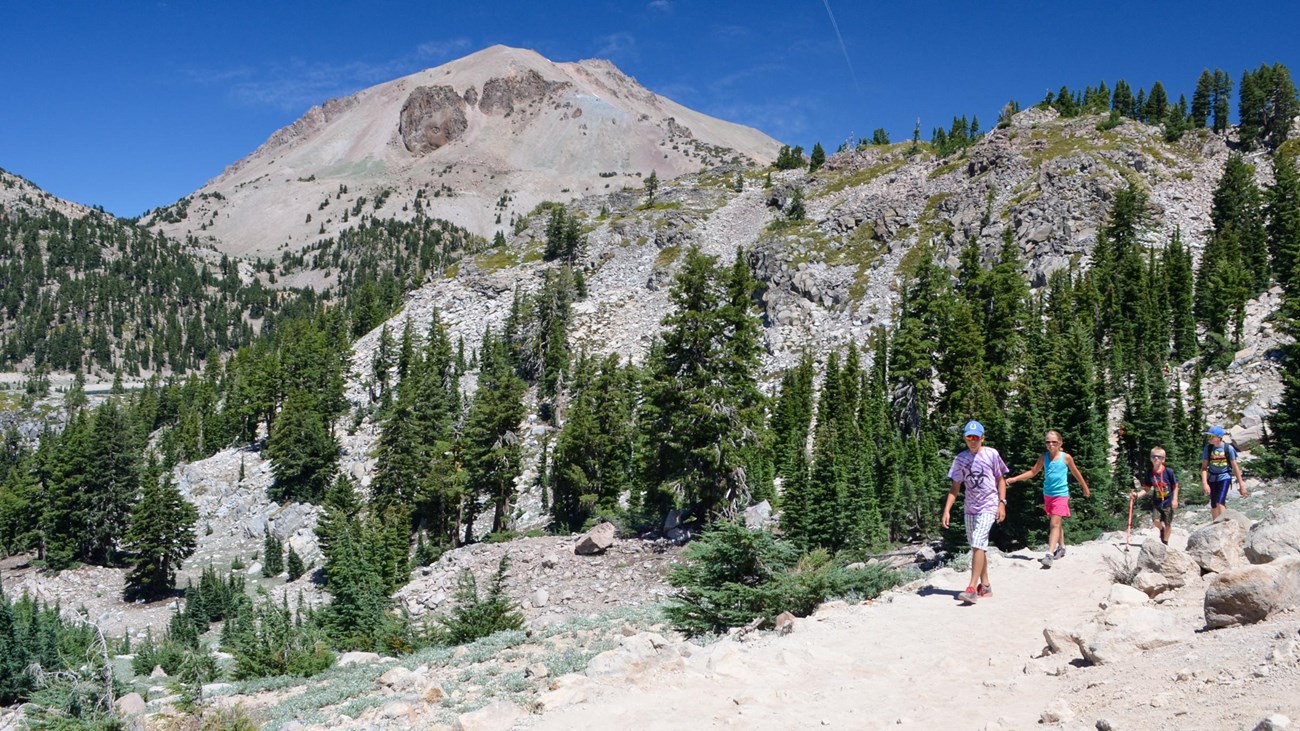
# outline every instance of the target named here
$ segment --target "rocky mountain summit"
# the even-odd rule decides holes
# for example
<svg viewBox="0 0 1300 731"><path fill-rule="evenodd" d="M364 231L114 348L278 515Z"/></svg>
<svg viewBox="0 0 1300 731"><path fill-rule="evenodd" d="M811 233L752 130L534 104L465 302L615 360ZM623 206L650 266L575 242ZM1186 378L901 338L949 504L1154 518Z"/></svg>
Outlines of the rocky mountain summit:
<svg viewBox="0 0 1300 731"><path fill-rule="evenodd" d="M263 145L191 195L144 218L146 223L178 237L194 236L229 254L274 255L279 248L298 250L353 223L361 216L408 219L421 209L489 238L544 200L565 200L634 185L653 171L666 179L728 161L769 162L780 144L756 130L708 117L648 91L604 59L556 64L531 51L495 45L470 56L312 107L302 118L273 134Z"/></svg>

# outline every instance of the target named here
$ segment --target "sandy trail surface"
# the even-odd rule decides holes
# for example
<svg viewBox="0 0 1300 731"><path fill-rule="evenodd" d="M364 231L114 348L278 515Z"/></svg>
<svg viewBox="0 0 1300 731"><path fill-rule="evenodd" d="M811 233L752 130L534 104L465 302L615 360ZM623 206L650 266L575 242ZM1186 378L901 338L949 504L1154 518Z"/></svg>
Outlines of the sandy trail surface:
<svg viewBox="0 0 1300 731"><path fill-rule="evenodd" d="M1019 729L1038 728L1045 708L1067 707L1063 728L1092 729L1104 717L1117 729L1249 729L1268 713L1281 712L1300 719L1300 681L1294 661L1258 676L1258 667L1277 638L1296 635L1296 614L1251 627L1201 633L1204 580L1160 598L1170 622L1186 628L1191 641L1143 653L1127 663L1090 667L1078 655L1054 657L1060 676L1043 670L1044 627L1073 629L1093 617L1113 586L1106 557L1123 558L1123 536L1076 546L1049 571L1038 565L1039 554L1026 551L991 556L990 575L995 595L967 607L954 598L966 585L968 573L944 569L913 585L861 606L830 602L784 637L769 632L743 643L728 639L712 644L675 665L660 666L627 683L605 687L590 701L542 715L534 729L812 729ZM1151 530L1134 532L1133 558L1141 541L1156 538ZM1180 548L1187 534L1179 530L1173 543Z"/></svg>

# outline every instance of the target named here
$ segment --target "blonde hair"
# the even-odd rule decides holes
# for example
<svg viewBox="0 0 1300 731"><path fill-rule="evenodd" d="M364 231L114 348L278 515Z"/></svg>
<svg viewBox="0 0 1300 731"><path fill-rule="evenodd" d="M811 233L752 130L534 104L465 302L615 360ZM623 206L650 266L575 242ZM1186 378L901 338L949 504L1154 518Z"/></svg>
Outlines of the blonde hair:
<svg viewBox="0 0 1300 731"><path fill-rule="evenodd" d="M1156 454L1160 456L1168 456L1164 448L1159 446L1151 447L1150 454Z"/></svg>
<svg viewBox="0 0 1300 731"><path fill-rule="evenodd" d="M1046 432L1045 437L1050 437L1055 436L1057 440L1063 444L1063 438L1061 434L1055 430L1050 430Z"/></svg>

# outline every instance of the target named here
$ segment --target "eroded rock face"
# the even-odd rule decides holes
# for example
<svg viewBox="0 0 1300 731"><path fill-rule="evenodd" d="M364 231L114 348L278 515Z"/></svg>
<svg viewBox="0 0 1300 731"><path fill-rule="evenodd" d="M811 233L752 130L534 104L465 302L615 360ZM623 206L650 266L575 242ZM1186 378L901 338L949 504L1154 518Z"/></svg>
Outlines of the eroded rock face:
<svg viewBox="0 0 1300 731"><path fill-rule="evenodd" d="M1279 508L1250 529L1246 537L1244 549L1245 555L1251 563L1267 563L1286 556L1300 555L1300 501L1296 501Z"/></svg>
<svg viewBox="0 0 1300 731"><path fill-rule="evenodd" d="M495 114L508 115L529 102L540 99L549 94L570 86L568 82L557 82L547 81L536 71L531 69L524 72L491 79L484 83L481 97L479 101L479 109L486 114Z"/></svg>
<svg viewBox="0 0 1300 731"><path fill-rule="evenodd" d="M406 149L413 154L422 155L438 149L460 137L469 126L466 114L467 102L448 85L417 87L407 99L402 108L400 116L399 131Z"/></svg>

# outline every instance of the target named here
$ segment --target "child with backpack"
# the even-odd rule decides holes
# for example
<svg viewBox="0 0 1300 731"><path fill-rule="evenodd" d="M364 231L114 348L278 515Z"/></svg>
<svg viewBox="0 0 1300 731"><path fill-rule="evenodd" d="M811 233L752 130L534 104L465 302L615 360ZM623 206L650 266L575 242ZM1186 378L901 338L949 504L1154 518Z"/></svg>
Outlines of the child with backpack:
<svg viewBox="0 0 1300 731"><path fill-rule="evenodd" d="M1140 499L1150 492L1152 501L1151 506L1153 524L1159 532L1162 543L1168 545L1172 529L1172 517L1178 506L1179 484L1174 470L1166 464L1166 451L1158 446L1152 449L1150 455L1151 465L1141 481L1142 490L1130 495L1131 499Z"/></svg>
<svg viewBox="0 0 1300 731"><path fill-rule="evenodd" d="M1217 519L1224 512L1227 494L1231 486L1234 474L1239 486L1239 493L1242 498L1247 497L1247 492L1237 459L1237 454L1233 446L1224 442L1225 431L1222 426L1214 425L1207 430L1208 441L1203 450L1201 473L1204 493L1210 496L1212 518Z"/></svg>
<svg viewBox="0 0 1300 731"><path fill-rule="evenodd" d="M1085 497L1091 498L1090 489L1071 456L1063 450L1063 441L1059 431L1047 431L1045 438L1046 450L1031 469L1006 480L1007 484L1033 478L1044 471L1043 496L1045 512L1049 518L1049 532L1047 553L1040 561L1044 568L1051 568L1054 561L1066 555L1063 531L1063 519L1070 516L1068 476L1072 474L1081 486Z"/></svg>

